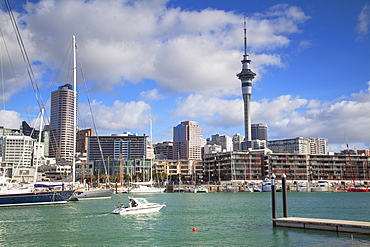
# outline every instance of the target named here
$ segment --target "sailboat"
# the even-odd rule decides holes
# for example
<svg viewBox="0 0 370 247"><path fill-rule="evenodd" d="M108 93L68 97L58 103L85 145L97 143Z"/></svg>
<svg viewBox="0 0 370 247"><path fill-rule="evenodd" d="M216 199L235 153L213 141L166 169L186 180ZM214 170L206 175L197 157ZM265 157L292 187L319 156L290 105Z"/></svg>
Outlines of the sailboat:
<svg viewBox="0 0 370 247"><path fill-rule="evenodd" d="M12 178L5 176L5 172L0 178L0 207L15 206L38 205L42 205L66 203L70 199L74 192L74 189L67 189L63 183L37 183L37 171L38 161L36 163L34 179L32 183L25 184L14 181L13 176ZM9 15L12 22L20 49L27 69L29 73L31 83L35 84L35 79L32 77L33 73L30 73L32 70L31 64L28 58L26 50L23 44L22 38L13 15L9 4L7 4ZM40 125L39 142L41 137L42 127L42 121L40 121ZM41 107L41 119L43 118L43 107ZM20 162L16 165L16 169L20 166ZM22 160L23 153L19 160Z"/></svg>
<svg viewBox="0 0 370 247"><path fill-rule="evenodd" d="M131 184L135 187L133 187L128 190L128 193L141 193L139 194L146 193L164 193L164 192L166 188L158 187L154 187L153 184L153 171L152 173L153 167L153 157L150 157L150 181L146 182L135 182ZM151 141L150 145L152 145L152 121L150 118L150 136L151 138L150 143Z"/></svg>
<svg viewBox="0 0 370 247"><path fill-rule="evenodd" d="M73 163L72 165L73 169L73 184L75 184L76 174L76 158L75 160L76 154L76 141L77 119L77 91L76 87L77 87L76 83L77 79L77 70L76 47L76 39L74 34L72 37L73 63L73 79L74 101L74 134ZM114 189L110 189L92 188L87 187L83 184L78 184L78 187L74 196L73 200L80 200L103 199L109 199L113 196Z"/></svg>
<svg viewBox="0 0 370 247"><path fill-rule="evenodd" d="M0 177L0 207L15 206L40 205L57 204L61 204L66 203L70 199L74 192L74 189L66 189L64 183L36 182L37 178L38 164L38 158L36 162L35 173L33 183L29 183L25 184L24 183L12 182L13 178L9 178L5 176L5 171L2 177ZM42 119L40 124L39 143L41 136ZM19 164L23 157L20 157L17 167L21 164ZM42 109L41 120L43 117L43 111Z"/></svg>

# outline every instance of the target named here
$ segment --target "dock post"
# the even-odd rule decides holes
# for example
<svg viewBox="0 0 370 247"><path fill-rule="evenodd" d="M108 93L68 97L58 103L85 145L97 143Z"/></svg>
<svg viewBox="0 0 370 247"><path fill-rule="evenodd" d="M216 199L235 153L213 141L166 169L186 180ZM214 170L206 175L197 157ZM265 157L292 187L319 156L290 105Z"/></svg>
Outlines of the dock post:
<svg viewBox="0 0 370 247"><path fill-rule="evenodd" d="M286 176L285 174L282 174L282 191L283 207L283 217L288 217L288 210L287 193Z"/></svg>
<svg viewBox="0 0 370 247"><path fill-rule="evenodd" d="M272 219L276 219L277 218L276 201L276 196L275 179L276 177L274 173L272 173L270 177L271 185L271 192L272 208ZM273 225L274 227L276 226L275 221L273 221Z"/></svg>

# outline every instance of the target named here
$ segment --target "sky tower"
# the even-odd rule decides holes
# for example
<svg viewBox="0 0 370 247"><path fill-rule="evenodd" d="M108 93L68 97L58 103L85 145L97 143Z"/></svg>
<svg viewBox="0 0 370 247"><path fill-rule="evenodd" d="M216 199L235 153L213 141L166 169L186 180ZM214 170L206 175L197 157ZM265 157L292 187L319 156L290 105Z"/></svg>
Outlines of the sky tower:
<svg viewBox="0 0 370 247"><path fill-rule="evenodd" d="M246 19L244 16L244 51L243 60L241 61L242 65L242 71L236 76L241 80L242 88L242 92L244 103L244 117L245 137L245 141L247 145L247 147L251 147L251 142L252 138L251 133L251 122L250 107L250 103L252 92L252 80L255 78L256 74L250 68L250 64L251 60L248 58L247 47L246 23Z"/></svg>

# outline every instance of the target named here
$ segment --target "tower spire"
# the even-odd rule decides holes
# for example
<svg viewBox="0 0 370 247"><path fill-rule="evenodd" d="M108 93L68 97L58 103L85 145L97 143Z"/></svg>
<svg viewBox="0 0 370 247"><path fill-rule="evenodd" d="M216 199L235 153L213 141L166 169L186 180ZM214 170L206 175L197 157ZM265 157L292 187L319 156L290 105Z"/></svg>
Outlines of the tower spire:
<svg viewBox="0 0 370 247"><path fill-rule="evenodd" d="M255 78L256 74L250 68L250 64L251 60L248 58L247 47L247 34L246 29L247 31L246 21L246 17L244 14L244 51L243 60L241 61L242 65L242 70L237 76L241 82L243 99L244 101L244 117L245 137L246 147L251 147L251 122L250 107L250 103L252 92L252 80Z"/></svg>
<svg viewBox="0 0 370 247"><path fill-rule="evenodd" d="M247 31L246 24L246 14L244 14L244 59L246 59L248 55L247 52L247 40L246 29Z"/></svg>

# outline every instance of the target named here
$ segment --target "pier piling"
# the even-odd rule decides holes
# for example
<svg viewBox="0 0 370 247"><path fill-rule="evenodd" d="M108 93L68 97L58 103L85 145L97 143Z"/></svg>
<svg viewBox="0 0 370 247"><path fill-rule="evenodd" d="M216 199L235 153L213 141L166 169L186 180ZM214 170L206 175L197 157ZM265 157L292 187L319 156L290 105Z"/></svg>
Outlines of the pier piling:
<svg viewBox="0 0 370 247"><path fill-rule="evenodd" d="M282 174L282 192L283 208L283 216L284 218L288 217L288 210L287 193L286 176L285 174Z"/></svg>
<svg viewBox="0 0 370 247"><path fill-rule="evenodd" d="M276 178L275 174L271 174L270 178L271 184L271 192L272 208L272 219L276 219L277 217L276 200L276 196L275 179ZM275 226L275 221L273 221L273 225Z"/></svg>

